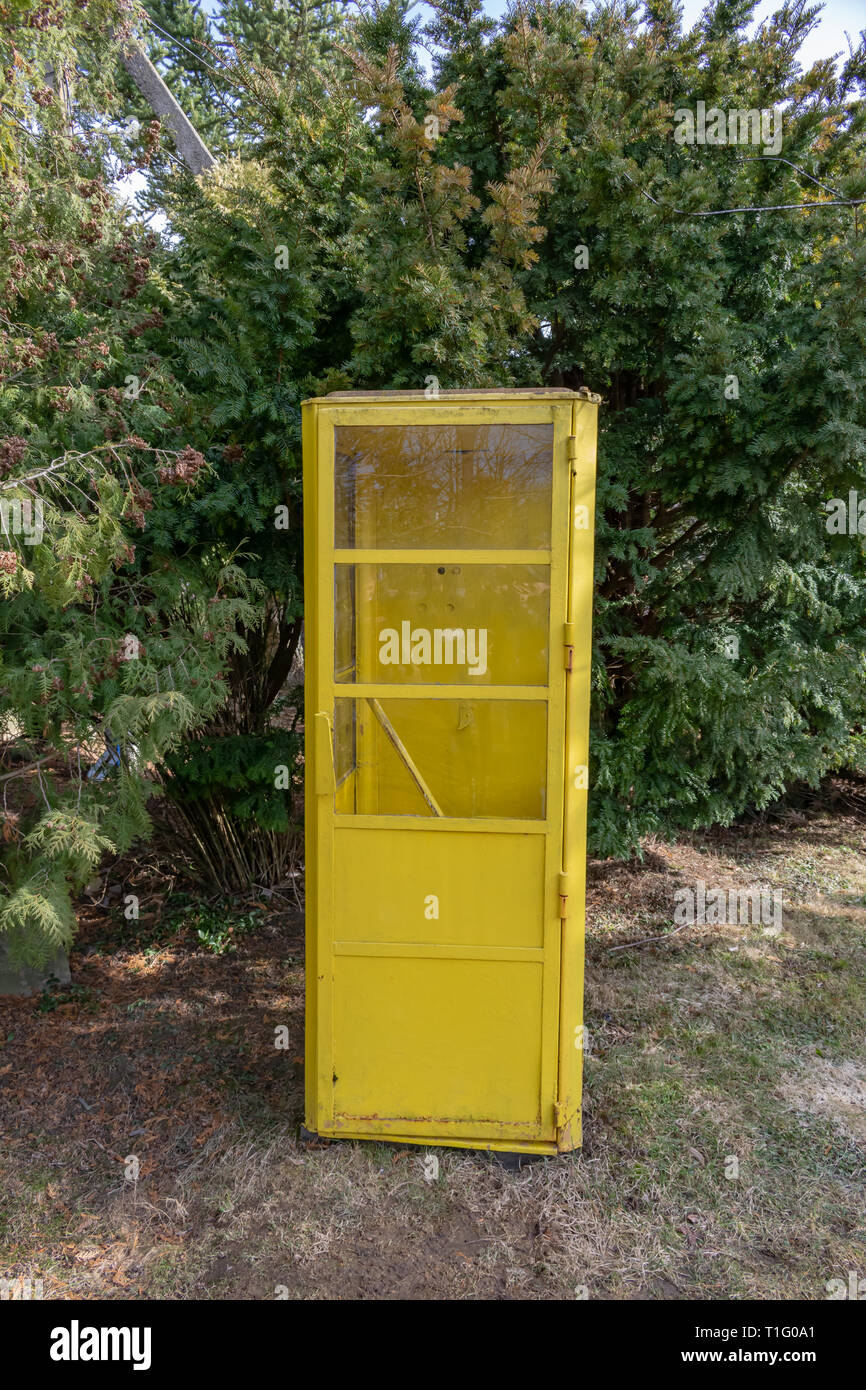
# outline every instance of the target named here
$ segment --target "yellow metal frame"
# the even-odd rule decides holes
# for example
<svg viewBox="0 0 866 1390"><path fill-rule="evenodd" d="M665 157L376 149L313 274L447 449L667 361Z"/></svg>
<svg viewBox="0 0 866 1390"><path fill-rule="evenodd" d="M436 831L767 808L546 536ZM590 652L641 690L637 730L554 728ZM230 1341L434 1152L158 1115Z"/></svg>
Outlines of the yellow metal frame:
<svg viewBox="0 0 866 1390"><path fill-rule="evenodd" d="M307 997L305 1110L307 1128L328 1136L550 1154L578 1148L581 1137L585 858L593 544L597 404L574 392L443 392L435 400L415 392L326 397L303 404L306 649L306 753ZM334 667L334 564L415 564L452 559L462 564L533 563L550 565L549 686L471 686L472 699L547 701L547 818L535 820L342 814L335 812L332 715L335 697L380 700L468 698L468 685L404 685L336 682ZM537 1124L420 1120L374 1115L364 1120L334 1113L334 962L346 955L428 959L537 960L542 966L541 1108ZM402 424L554 424L551 550L443 551L334 548L335 427ZM536 835L545 838L543 947L461 946L335 940L334 867L336 830Z"/></svg>

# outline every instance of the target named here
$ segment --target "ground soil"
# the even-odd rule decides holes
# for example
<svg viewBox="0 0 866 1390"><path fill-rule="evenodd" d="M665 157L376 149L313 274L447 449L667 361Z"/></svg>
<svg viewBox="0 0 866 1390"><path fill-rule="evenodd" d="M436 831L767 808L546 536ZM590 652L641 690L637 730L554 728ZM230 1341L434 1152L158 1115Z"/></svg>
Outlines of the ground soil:
<svg viewBox="0 0 866 1390"><path fill-rule="evenodd" d="M190 904L145 856L105 868L98 891L81 901L71 988L0 1003L1 1275L41 1280L45 1298L376 1298L824 1298L829 1279L866 1274L866 1040L866 821L842 806L645 846L643 861L592 864L588 892L586 1113L582 1153L509 1171L485 1154L348 1143L303 1143L303 921L292 886L231 906ZM720 888L763 884L784 894L784 926L778 935L753 925L673 929L674 890L701 881ZM121 904L130 891L141 898L140 921L125 921Z"/></svg>

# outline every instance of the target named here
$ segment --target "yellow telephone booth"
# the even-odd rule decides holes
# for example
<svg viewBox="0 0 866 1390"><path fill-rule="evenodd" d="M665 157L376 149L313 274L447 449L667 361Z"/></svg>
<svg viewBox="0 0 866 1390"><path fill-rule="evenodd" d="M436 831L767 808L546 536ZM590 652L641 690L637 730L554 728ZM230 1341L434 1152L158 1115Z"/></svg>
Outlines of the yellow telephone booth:
<svg viewBox="0 0 866 1390"><path fill-rule="evenodd" d="M324 1136L539 1153L571 1150L580 1144L584 905L593 533L597 397L555 388L526 390L336 393L303 404L306 632L307 941L306 1126Z"/></svg>

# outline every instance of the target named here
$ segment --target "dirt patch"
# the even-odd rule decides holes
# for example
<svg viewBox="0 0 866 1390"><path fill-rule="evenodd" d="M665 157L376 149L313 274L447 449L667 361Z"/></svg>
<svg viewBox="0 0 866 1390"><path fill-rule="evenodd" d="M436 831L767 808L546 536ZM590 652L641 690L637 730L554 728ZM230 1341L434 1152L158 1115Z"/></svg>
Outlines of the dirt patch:
<svg viewBox="0 0 866 1390"><path fill-rule="evenodd" d="M828 1279L866 1267L862 1214L866 967L866 827L848 816L777 826L763 824L649 846L643 863L593 865L588 890L584 1151L510 1172L480 1153L351 1143L309 1146L302 1143L304 986L302 920L287 898L239 904L234 927L215 902L197 903L178 929L169 925L176 886L137 867L113 866L99 900L82 902L71 987L45 999L0 1001L0 1186L0 1276L43 1279L45 1297L263 1299L629 1299L824 1298ZM762 881L783 892L790 917L778 938L750 926L672 928L675 889L698 882L739 887ZM118 906L129 890L142 899L139 923L126 923ZM439 1163L431 1180L428 1153Z"/></svg>
<svg viewBox="0 0 866 1390"><path fill-rule="evenodd" d="M802 1070L795 1076L787 1078L779 1088L780 1094L801 1113L810 1114L817 1113L827 1117L866 1149L866 1064L851 1059L836 1063L817 1056L801 1058Z"/></svg>

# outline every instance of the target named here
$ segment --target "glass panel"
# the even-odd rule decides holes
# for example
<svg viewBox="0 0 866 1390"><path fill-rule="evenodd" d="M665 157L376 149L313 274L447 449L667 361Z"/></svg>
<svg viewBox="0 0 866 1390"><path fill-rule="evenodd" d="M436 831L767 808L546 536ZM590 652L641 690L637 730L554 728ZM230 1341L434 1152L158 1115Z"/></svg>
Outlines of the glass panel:
<svg viewBox="0 0 866 1390"><path fill-rule="evenodd" d="M335 568L335 680L340 681L355 681L357 621L356 616L356 569L352 566L338 564Z"/></svg>
<svg viewBox="0 0 866 1390"><path fill-rule="evenodd" d="M547 707L545 701L352 699L340 697L335 702L335 762L340 779L334 804L337 813L463 817L495 817L543 819L546 813L546 733Z"/></svg>
<svg viewBox="0 0 866 1390"><path fill-rule="evenodd" d="M549 566L543 565L368 564L335 566L335 679L340 682L423 684L491 684L546 685L548 677L549 614Z"/></svg>
<svg viewBox="0 0 866 1390"><path fill-rule="evenodd" d="M395 548L546 549L550 547L553 424L507 424L493 425L431 425L337 426L335 433L335 544L338 548Z"/></svg>
<svg viewBox="0 0 866 1390"><path fill-rule="evenodd" d="M334 758L335 776L338 798L342 786L353 773L357 762L355 715L354 701L338 700L335 706L334 733Z"/></svg>

